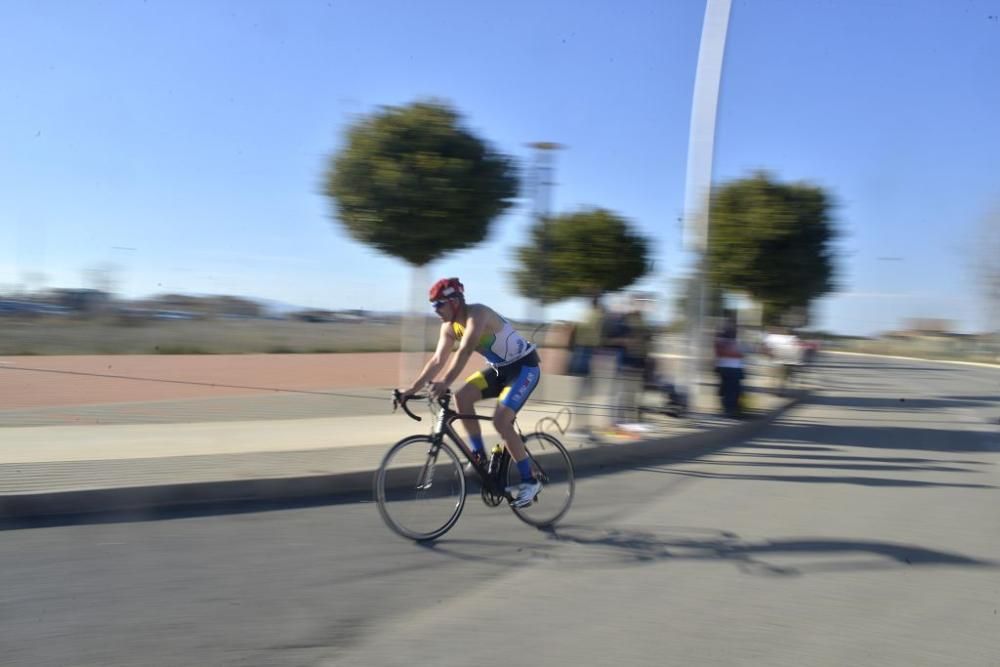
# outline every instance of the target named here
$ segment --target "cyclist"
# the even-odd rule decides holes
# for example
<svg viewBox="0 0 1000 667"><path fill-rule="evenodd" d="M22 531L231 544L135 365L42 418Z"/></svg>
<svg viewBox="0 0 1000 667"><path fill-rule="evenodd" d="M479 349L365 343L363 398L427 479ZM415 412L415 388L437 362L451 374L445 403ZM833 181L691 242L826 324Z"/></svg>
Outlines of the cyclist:
<svg viewBox="0 0 1000 667"><path fill-rule="evenodd" d="M402 393L407 398L429 383L431 396L439 397L453 384L475 350L487 359L490 366L467 377L464 385L455 395L456 406L461 414L475 414L475 401L485 398L498 398L492 421L520 471L521 483L507 488L515 507L523 507L531 504L541 488L541 483L534 478L524 444L514 425L515 416L538 384L540 378L539 357L534 345L523 338L503 317L485 305L465 303L463 284L456 278L446 278L436 282L429 291L429 298L442 323L435 351L411 386ZM471 442L473 454L480 463L486 459L479 420L464 419L463 424ZM456 354L452 354L456 341L458 345Z"/></svg>

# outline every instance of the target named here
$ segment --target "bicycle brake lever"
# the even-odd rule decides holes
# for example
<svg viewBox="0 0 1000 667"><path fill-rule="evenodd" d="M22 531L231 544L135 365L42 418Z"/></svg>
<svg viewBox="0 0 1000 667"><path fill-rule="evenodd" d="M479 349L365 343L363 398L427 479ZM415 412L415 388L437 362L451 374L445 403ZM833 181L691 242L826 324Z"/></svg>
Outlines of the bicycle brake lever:
<svg viewBox="0 0 1000 667"><path fill-rule="evenodd" d="M423 420L419 416L414 414L408 407L405 401L401 398L401 394L398 390L394 390L394 401L393 399L394 407L394 412L396 411L396 407L401 407L408 416L417 421ZM409 397L413 398L414 396Z"/></svg>

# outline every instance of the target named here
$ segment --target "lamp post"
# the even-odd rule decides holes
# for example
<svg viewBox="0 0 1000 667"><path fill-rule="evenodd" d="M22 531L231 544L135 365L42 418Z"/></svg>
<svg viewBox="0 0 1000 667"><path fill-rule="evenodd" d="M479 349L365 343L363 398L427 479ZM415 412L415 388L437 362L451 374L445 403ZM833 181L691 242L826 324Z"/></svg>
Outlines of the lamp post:
<svg viewBox="0 0 1000 667"><path fill-rule="evenodd" d="M689 139L684 212L685 224L684 231L686 247L695 255L692 269L694 290L689 300L687 365L685 378L689 399L695 407L699 402L699 379L703 354L705 308L708 275L707 256L709 225L709 212L716 118L723 60L731 6L731 0L707 0L695 79Z"/></svg>
<svg viewBox="0 0 1000 667"><path fill-rule="evenodd" d="M553 175L554 152L565 146L554 142L537 141L527 144L534 152L534 172L533 176L534 194L534 205L533 218L542 231L541 258L538 277L539 285L538 299L534 304L535 314L529 313L529 319L539 323L534 331L545 331L545 303L544 292L549 279L548 262L549 244L548 221L550 216L552 179ZM542 382L538 390L540 400L547 399L546 383Z"/></svg>
<svg viewBox="0 0 1000 667"><path fill-rule="evenodd" d="M540 142L526 144L534 150L533 184L534 188L534 203L533 220L542 228L542 236L541 259L538 278L540 288L536 315L540 324L544 324L544 309L545 301L542 295L542 291L546 287L548 279L548 255L549 245L548 220L550 216L551 200L551 189L554 184L552 179L554 168L554 151L564 148L563 145L553 142Z"/></svg>

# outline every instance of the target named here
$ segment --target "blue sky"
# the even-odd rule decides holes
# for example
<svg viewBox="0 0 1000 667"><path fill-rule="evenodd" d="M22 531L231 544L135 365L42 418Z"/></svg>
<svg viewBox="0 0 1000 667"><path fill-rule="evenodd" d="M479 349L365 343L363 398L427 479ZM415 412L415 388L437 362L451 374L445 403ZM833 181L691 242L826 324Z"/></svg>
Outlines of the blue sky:
<svg viewBox="0 0 1000 667"><path fill-rule="evenodd" d="M353 119L384 106L437 96L455 105L473 130L527 166L530 141L559 141L552 206L558 212L596 204L622 213L653 240L657 271L640 286L667 296L688 264L680 228L692 94L705 3L692 0L535 2L269 1L9 1L0 6L0 288L88 285L87 270L111 264L119 292L132 296L169 292L242 294L315 307L396 310L404 308L411 273L405 265L355 242L332 220L330 203L320 194L321 174ZM1000 201L1000 1L932 0L733 0L718 118L714 178L719 183L764 168L783 180L816 182L834 194L841 230L840 291L817 306L818 325L836 332L868 333L897 327L905 317L946 317L968 332L987 326L970 267L977 226ZM513 248L524 239L532 208L528 190L518 205L497 221L487 243L433 264L428 275L461 275L472 298L517 318L531 309L512 289ZM573 317L579 303L551 309L551 316Z"/></svg>

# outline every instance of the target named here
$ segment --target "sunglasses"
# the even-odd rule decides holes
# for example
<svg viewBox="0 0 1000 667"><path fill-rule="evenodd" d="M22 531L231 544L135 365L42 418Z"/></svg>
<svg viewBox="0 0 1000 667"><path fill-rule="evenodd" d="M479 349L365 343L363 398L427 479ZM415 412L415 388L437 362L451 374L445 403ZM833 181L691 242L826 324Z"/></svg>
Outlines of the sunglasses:
<svg viewBox="0 0 1000 667"><path fill-rule="evenodd" d="M437 300L432 302L432 306L434 310L438 310L450 302L446 299L444 300Z"/></svg>

